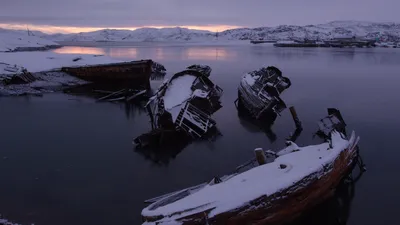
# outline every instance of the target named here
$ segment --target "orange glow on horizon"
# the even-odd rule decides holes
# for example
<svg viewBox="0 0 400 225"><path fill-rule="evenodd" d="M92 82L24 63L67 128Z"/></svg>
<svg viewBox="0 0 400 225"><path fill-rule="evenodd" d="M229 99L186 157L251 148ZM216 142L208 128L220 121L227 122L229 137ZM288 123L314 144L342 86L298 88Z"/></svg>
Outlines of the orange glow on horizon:
<svg viewBox="0 0 400 225"><path fill-rule="evenodd" d="M219 25L194 26L160 26L154 25L139 27L85 27L63 26L56 26L42 25L20 24L8 24L0 23L0 28L9 29L22 30L26 30L28 27L32 31L39 31L50 34L61 33L71 33L88 32L105 29L131 30L135 30L141 28L172 28L177 27L215 32L219 32L224 31L230 29L240 28L239 26Z"/></svg>

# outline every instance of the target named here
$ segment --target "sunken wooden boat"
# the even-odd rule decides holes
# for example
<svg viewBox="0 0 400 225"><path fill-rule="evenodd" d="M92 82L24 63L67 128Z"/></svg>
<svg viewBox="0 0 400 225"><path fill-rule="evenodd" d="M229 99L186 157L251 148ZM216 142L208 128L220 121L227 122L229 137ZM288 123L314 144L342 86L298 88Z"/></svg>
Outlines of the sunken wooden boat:
<svg viewBox="0 0 400 225"><path fill-rule="evenodd" d="M164 136L163 133L172 131L176 134L184 133L193 138L200 138L204 136L210 131L215 129L216 123L210 116L222 107L220 101L223 91L220 87L216 85L204 74L199 70L191 69L187 69L174 75L170 79L163 83L154 96L149 101L146 106L150 117L153 130L151 133L142 135L134 140L136 144L141 145L153 138L160 136Z"/></svg>
<svg viewBox="0 0 400 225"><path fill-rule="evenodd" d="M165 74L165 67L160 64L155 62L151 60L139 60L141 61L136 61L116 63L96 65L81 66L73 67L65 67L61 68L62 71L69 74L77 77L84 80L94 82L117 83L123 83L134 84L147 87L150 87L150 80L151 76L155 73L160 74Z"/></svg>
<svg viewBox="0 0 400 225"><path fill-rule="evenodd" d="M282 76L282 72L278 68L271 66L262 68L259 70L253 71L244 75L239 85L238 92L237 107L246 109L250 116L256 119L261 119L264 117L268 117L273 114L282 112L286 107L285 102L280 98L280 94L291 86L291 82L289 78Z"/></svg>
<svg viewBox="0 0 400 225"><path fill-rule="evenodd" d="M334 195L336 189L341 182L353 169L357 162L359 152L357 146L359 139L353 131L349 139L344 134L332 129L327 140L321 144L300 147L288 140L287 147L277 152L255 149L256 158L239 167L231 174L218 178L214 178L209 182L145 201L151 204L142 210L142 217L145 224L181 224L185 225L222 224L242 225L247 224L283 224L293 221L306 211L310 210L330 197ZM267 163L268 156L272 156L272 162Z"/></svg>

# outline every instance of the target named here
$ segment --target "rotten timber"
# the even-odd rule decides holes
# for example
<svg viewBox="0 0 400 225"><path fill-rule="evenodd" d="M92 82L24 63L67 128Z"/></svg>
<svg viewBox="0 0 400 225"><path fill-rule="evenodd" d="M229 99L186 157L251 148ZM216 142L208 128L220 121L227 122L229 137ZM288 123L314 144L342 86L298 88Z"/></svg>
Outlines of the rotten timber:
<svg viewBox="0 0 400 225"><path fill-rule="evenodd" d="M165 67L158 63L154 62L151 60L142 60L136 61L117 63L96 65L83 66L75 67L65 67L61 68L61 71L77 77L84 80L93 82L114 83L128 83L132 85L142 86L148 88L150 87L150 80L151 76L157 73L165 75Z"/></svg>

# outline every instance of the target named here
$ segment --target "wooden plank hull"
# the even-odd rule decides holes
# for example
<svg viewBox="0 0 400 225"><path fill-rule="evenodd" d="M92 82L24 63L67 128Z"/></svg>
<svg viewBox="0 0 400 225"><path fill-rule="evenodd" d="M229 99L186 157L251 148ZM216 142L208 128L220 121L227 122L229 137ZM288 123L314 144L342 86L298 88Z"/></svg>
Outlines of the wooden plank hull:
<svg viewBox="0 0 400 225"><path fill-rule="evenodd" d="M179 222L184 225L193 225L212 224L217 225L221 224L240 225L255 224L264 225L276 225L288 223L294 220L303 213L311 209L333 195L336 188L345 177L354 167L357 155L356 144L342 151L338 157L331 163L324 166L321 170L309 175L298 182L287 188L270 196L262 196L249 202L246 206L210 217L208 215L212 209L176 219ZM145 221L154 221L157 225L156 221L163 218L152 218L146 217Z"/></svg>
<svg viewBox="0 0 400 225"><path fill-rule="evenodd" d="M120 63L109 64L88 66L76 67L63 67L62 71L79 78L88 81L96 82L115 83L127 83L149 87L150 77L152 73L152 68L153 62L150 60L142 60L140 61L136 61Z"/></svg>

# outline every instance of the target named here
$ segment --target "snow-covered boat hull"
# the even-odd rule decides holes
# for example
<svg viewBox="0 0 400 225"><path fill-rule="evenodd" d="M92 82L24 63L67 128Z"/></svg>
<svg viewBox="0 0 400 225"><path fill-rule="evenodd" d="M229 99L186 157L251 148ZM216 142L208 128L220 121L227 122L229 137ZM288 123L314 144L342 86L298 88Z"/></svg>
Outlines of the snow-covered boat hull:
<svg viewBox="0 0 400 225"><path fill-rule="evenodd" d="M149 146L151 142L156 142L153 140L158 140L158 145L163 145L163 140L157 137L163 137L165 132L184 138L183 134L189 138L201 138L206 136L216 130L216 122L211 118L212 114L219 110L222 106L220 101L223 91L220 87L214 84L208 77L211 70L208 66L197 67L197 69L187 69L175 74L167 81L163 83L150 100L146 106L151 119L153 131L138 137L133 141L140 147ZM154 130L158 131L155 134ZM201 68L205 69L204 72ZM151 139L154 141L149 141Z"/></svg>
<svg viewBox="0 0 400 225"><path fill-rule="evenodd" d="M219 178L215 178L210 182L157 198L146 208L142 212L143 221L147 224L180 224L189 225L212 224L232 224L236 225L249 224L283 224L293 221L302 214L334 195L336 188L353 169L357 162L359 137L353 132L348 140L343 134L333 130L327 142L317 145L298 147L294 142L288 142L288 147L276 153L269 151L264 152L277 156L272 163L258 165L254 164L254 160L238 168L236 173ZM245 171L237 172L243 168L250 166Z"/></svg>
<svg viewBox="0 0 400 225"><path fill-rule="evenodd" d="M268 117L272 114L278 113L278 114L286 108L285 102L280 98L280 94L285 90L291 86L291 82L287 77L283 77L281 72L278 68L270 66L270 67L265 68L245 74L238 88L238 92L237 107L241 110L245 109L254 119L261 119L265 117Z"/></svg>

